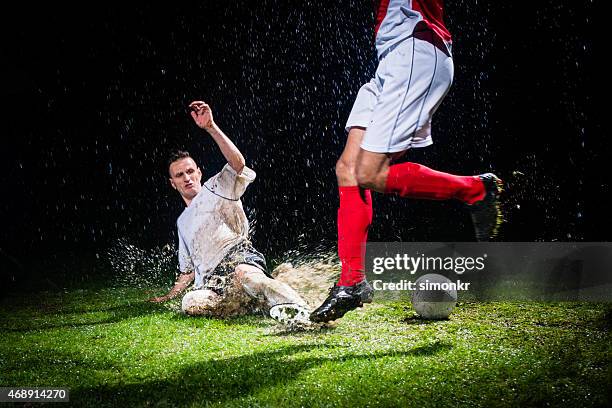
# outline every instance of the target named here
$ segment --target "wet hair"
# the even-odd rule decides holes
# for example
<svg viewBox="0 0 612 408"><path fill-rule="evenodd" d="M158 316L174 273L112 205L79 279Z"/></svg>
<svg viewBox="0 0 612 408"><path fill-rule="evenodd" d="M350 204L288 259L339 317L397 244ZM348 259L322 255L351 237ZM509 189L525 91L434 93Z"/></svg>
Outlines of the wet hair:
<svg viewBox="0 0 612 408"><path fill-rule="evenodd" d="M192 158L189 152L181 150L176 150L171 152L168 158L167 165L168 170L169 172L170 165L175 162L182 159L187 158Z"/></svg>

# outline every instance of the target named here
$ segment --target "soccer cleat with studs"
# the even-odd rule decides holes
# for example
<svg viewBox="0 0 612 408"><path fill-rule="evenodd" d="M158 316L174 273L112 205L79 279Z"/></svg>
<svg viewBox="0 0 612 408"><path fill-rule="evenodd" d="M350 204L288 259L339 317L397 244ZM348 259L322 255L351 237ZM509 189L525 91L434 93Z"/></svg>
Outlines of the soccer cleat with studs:
<svg viewBox="0 0 612 408"><path fill-rule="evenodd" d="M286 303L282 304L278 304L272 307L269 312L270 316L271 317L279 322L291 327L294 326L306 325L310 323L309 316L310 316L310 312L306 306L294 303Z"/></svg>
<svg viewBox="0 0 612 408"><path fill-rule="evenodd" d="M484 184L485 191L485 195L483 199L467 206L470 210L477 241L487 241L497 235L499 227L503 220L499 200L499 196L503 189L503 182L494 174L490 173L486 173L478 176Z"/></svg>
<svg viewBox="0 0 612 408"><path fill-rule="evenodd" d="M365 279L358 284L351 286L340 286L336 284L330 290L330 294L322 304L314 311L310 314L310 320L314 322L326 322L340 318L348 312L361 306L365 303L371 303L373 296L373 289Z"/></svg>

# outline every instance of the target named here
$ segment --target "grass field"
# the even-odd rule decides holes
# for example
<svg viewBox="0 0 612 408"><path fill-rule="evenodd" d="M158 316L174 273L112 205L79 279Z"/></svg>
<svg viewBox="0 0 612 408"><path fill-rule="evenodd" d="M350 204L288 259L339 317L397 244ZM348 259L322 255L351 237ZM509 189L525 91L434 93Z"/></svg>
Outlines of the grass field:
<svg viewBox="0 0 612 408"><path fill-rule="evenodd" d="M612 316L609 305L589 303L461 303L449 321L429 322L417 319L407 302L376 303L350 314L332 326L306 332L289 332L269 318L253 316L222 320L185 317L170 306L148 304L143 290L123 288L12 295L0 302L0 386L69 386L72 405L105 406L410 406L562 406L566 407L609 406L611 336L610 331Z"/></svg>

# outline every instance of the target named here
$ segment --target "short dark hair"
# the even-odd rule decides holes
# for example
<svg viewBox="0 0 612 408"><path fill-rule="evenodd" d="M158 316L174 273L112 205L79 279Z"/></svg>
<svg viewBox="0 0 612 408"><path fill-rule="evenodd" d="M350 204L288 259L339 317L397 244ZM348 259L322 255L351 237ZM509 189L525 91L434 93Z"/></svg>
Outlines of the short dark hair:
<svg viewBox="0 0 612 408"><path fill-rule="evenodd" d="M189 152L182 150L178 150L178 149L171 152L168 158L167 167L169 172L169 168L171 164L175 162L184 158L192 158Z"/></svg>

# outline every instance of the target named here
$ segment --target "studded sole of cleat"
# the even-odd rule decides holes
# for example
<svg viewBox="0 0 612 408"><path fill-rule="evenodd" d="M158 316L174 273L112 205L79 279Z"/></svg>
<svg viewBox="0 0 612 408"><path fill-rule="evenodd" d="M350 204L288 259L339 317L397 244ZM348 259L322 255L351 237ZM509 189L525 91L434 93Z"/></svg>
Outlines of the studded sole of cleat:
<svg viewBox="0 0 612 408"><path fill-rule="evenodd" d="M501 225L505 220L501 208L499 201L499 196L504 190L504 185L502 179L496 178L495 182L496 188L496 192L497 200L495 205L495 209L497 214L495 224L492 229L490 236L490 238L495 238L499 231Z"/></svg>

